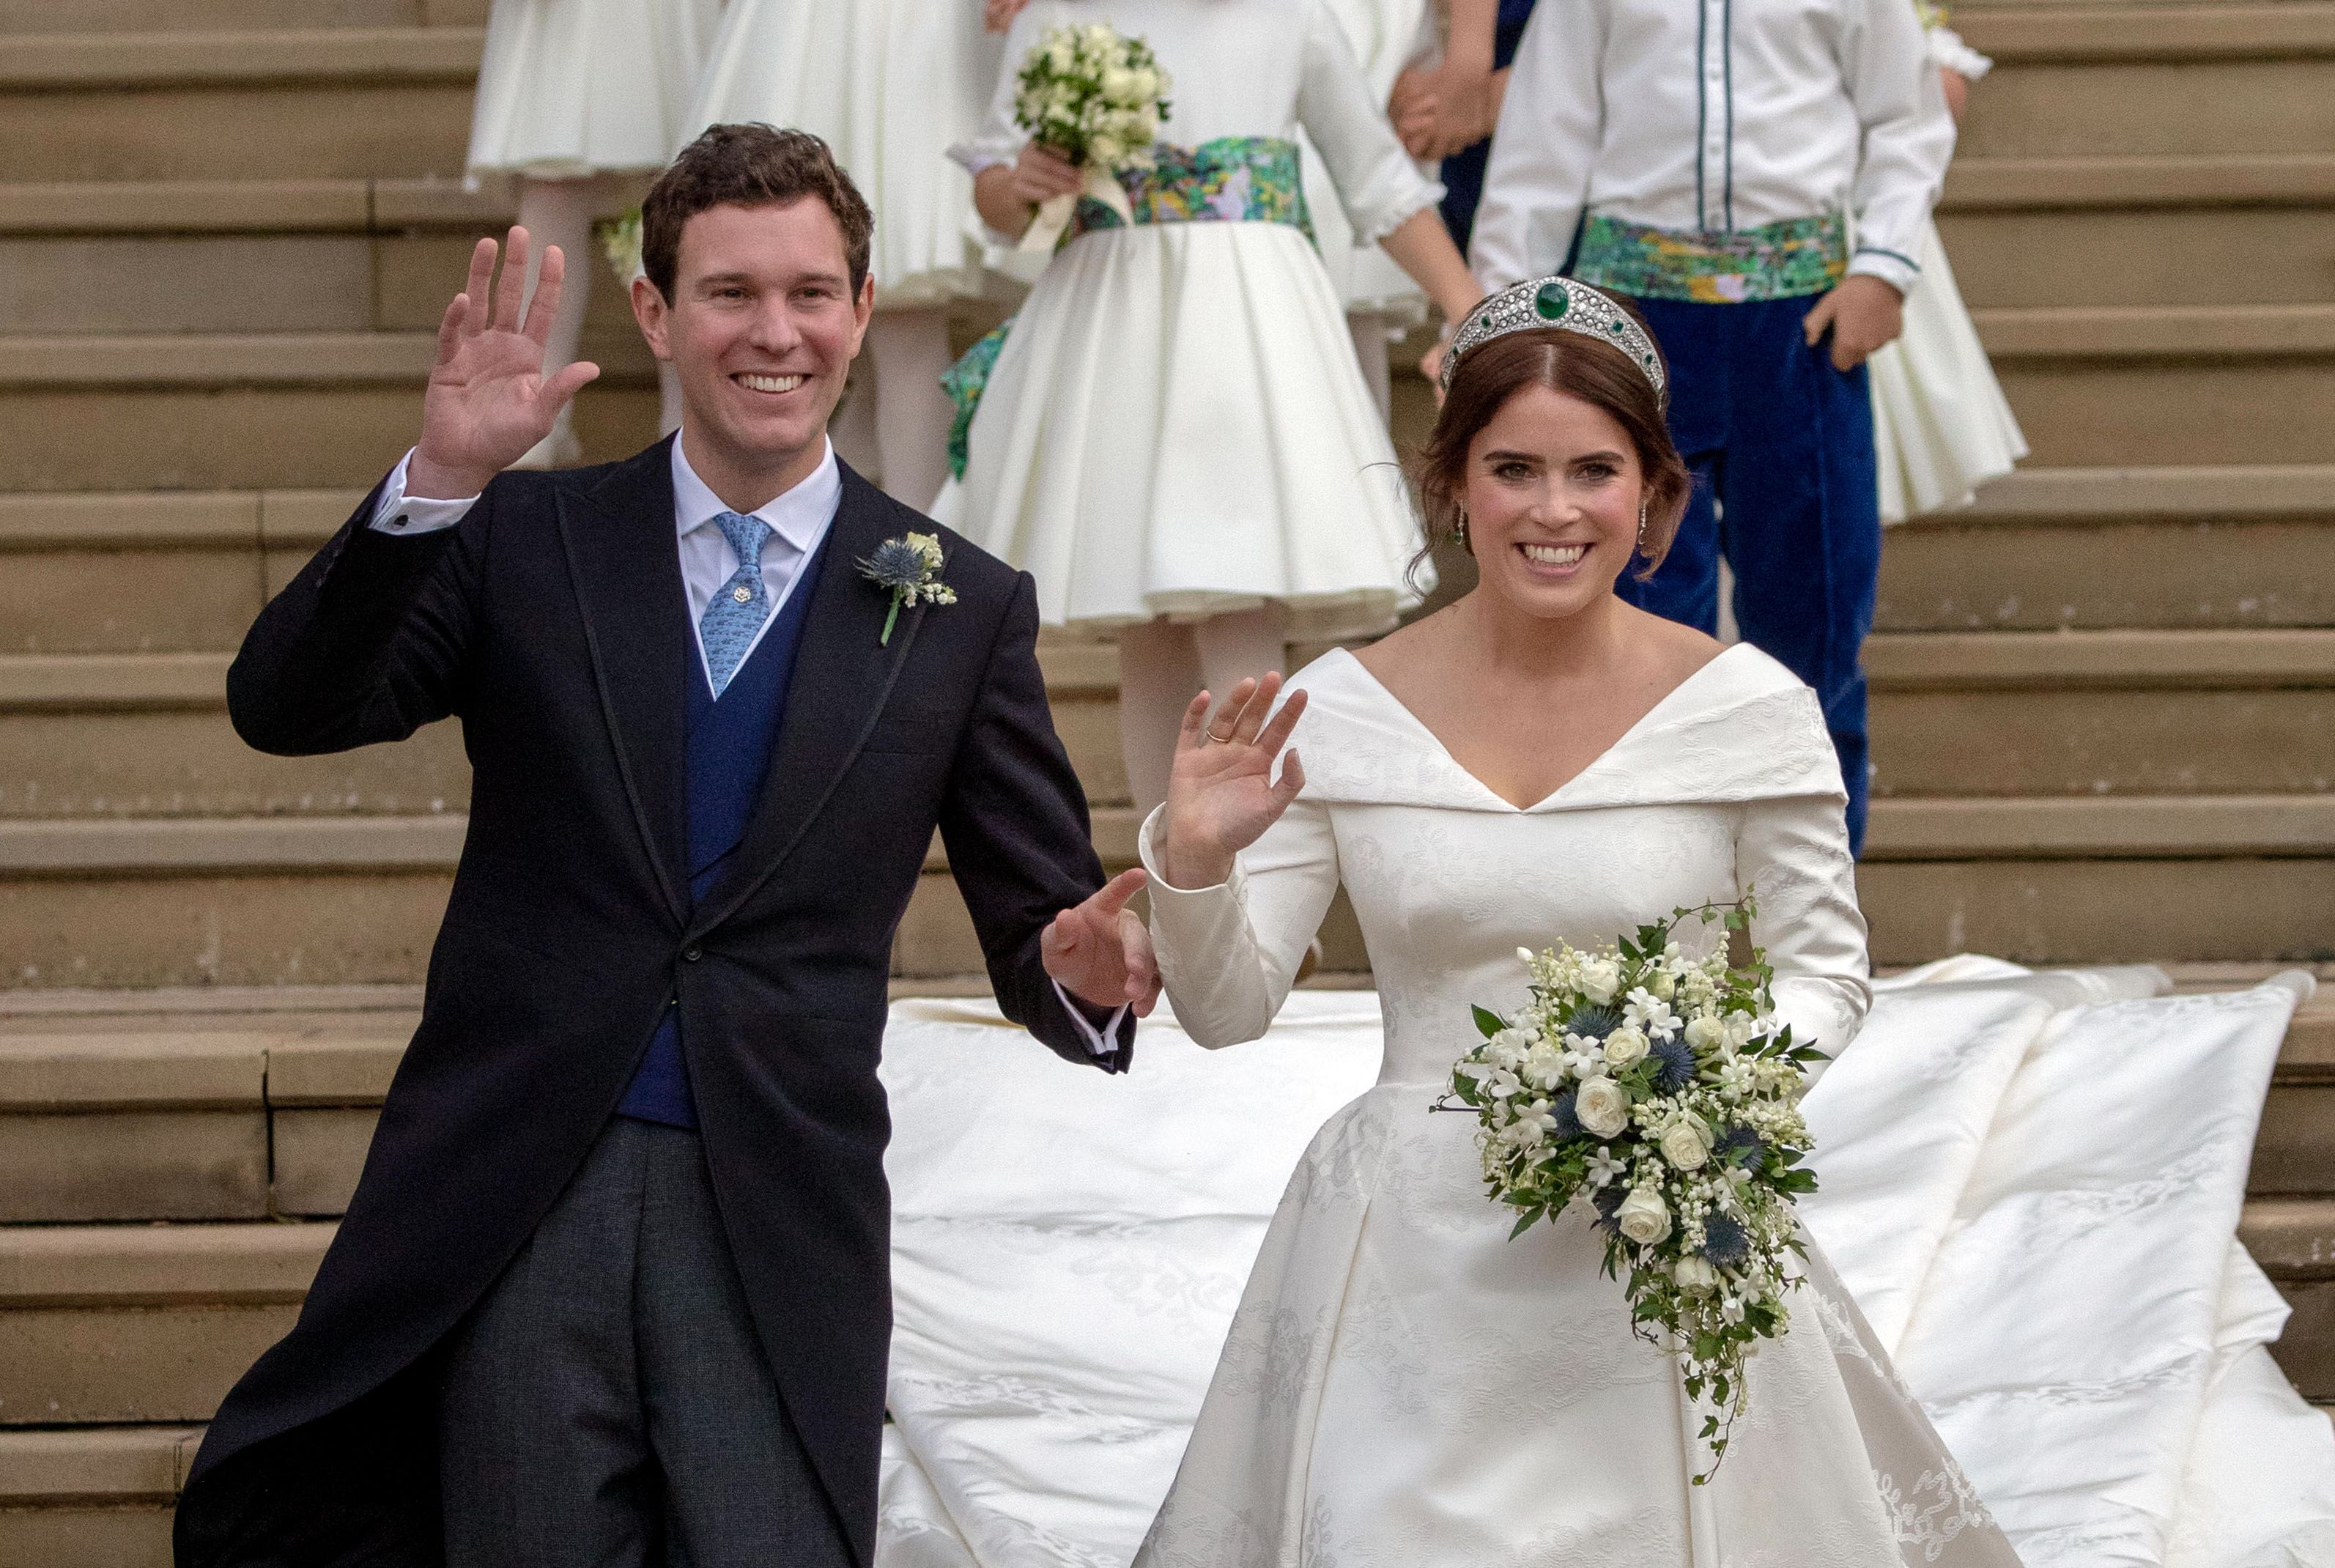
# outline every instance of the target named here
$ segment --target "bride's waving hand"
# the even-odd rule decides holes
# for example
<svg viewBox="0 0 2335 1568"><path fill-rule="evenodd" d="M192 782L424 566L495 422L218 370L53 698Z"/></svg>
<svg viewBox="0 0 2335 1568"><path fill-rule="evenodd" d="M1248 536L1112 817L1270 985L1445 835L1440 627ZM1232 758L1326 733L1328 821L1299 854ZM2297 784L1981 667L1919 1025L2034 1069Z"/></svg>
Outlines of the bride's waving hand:
<svg viewBox="0 0 2335 1568"><path fill-rule="evenodd" d="M1165 806L1163 869L1173 886L1190 888L1221 884L1231 873L1235 857L1278 820L1304 787L1303 765L1294 750L1282 754L1308 700L1299 690L1274 712L1274 703L1284 682L1278 672L1239 682L1211 719L1211 694L1203 691L1188 706L1183 717ZM1282 762L1278 778L1274 777L1276 758Z"/></svg>

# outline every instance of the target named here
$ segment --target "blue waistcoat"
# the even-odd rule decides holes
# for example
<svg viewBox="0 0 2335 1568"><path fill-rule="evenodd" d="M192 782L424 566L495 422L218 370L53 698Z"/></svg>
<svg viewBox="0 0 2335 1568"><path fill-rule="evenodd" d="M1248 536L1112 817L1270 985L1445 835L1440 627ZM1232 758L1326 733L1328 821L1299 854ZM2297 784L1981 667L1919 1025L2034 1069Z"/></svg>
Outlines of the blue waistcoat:
<svg viewBox="0 0 2335 1568"><path fill-rule="evenodd" d="M717 702L702 661L693 666L686 693L687 841L692 904L706 895L727 858L742 839L762 788L785 712L791 673L825 555L823 545L806 562L774 620ZM697 1121L681 1038L679 1008L668 1006L617 1111L630 1118L693 1128Z"/></svg>

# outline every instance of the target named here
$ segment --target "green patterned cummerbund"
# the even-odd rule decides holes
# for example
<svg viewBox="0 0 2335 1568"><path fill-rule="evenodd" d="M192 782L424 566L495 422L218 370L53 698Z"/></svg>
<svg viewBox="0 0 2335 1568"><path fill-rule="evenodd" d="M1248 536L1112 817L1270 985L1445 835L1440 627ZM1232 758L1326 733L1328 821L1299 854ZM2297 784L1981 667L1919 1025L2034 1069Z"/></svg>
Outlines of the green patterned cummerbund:
<svg viewBox="0 0 2335 1568"><path fill-rule="evenodd" d="M1848 256L1846 224L1837 213L1782 221L1732 233L1671 231L1592 215L1584 225L1573 275L1595 286L1634 296L1716 304L1746 303L1822 294L1836 286L1846 273Z"/></svg>
<svg viewBox="0 0 2335 1568"><path fill-rule="evenodd" d="M1155 146L1153 168L1123 169L1117 174L1136 225L1210 222L1275 223L1295 227L1312 242L1313 234L1302 185L1300 149L1289 140L1264 137L1227 137L1188 149L1164 142ZM976 343L941 379L956 407L947 444L952 469L961 479L968 460L970 426L1012 322L1008 321ZM1127 227L1126 218L1108 203L1082 194L1056 248L1058 252L1087 234Z"/></svg>

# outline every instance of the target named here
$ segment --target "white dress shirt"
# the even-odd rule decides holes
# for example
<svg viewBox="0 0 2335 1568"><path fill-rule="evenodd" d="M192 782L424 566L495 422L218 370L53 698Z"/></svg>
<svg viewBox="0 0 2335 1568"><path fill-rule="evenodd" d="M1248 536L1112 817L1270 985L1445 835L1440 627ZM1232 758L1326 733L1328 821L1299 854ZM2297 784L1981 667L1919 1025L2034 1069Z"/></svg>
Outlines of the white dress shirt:
<svg viewBox="0 0 2335 1568"><path fill-rule="evenodd" d="M1908 293L1920 276L1917 254L1953 147L1954 131L1912 0L1540 0L1522 36L1496 133L1470 254L1478 280L1492 289L1562 268L1585 214L1679 232L1731 232L1840 210L1853 224L1849 273L1875 276Z"/></svg>
<svg viewBox="0 0 2335 1568"><path fill-rule="evenodd" d="M840 469L829 441L814 473L751 513L773 530L761 553L761 575L772 610L739 662L749 659L801 577L801 568L826 537L838 510L842 490ZM679 562L702 676L711 681L702 639L702 621L716 593L740 567L740 557L714 519L731 510L689 465L680 439L673 440L670 452ZM412 535L437 531L458 524L480 498L475 496L451 499L409 498L404 495L411 450L386 479L369 527L385 533ZM1058 981L1054 992L1095 1055L1110 1055L1118 1049L1111 1040L1128 1010L1122 1003L1099 1029Z"/></svg>

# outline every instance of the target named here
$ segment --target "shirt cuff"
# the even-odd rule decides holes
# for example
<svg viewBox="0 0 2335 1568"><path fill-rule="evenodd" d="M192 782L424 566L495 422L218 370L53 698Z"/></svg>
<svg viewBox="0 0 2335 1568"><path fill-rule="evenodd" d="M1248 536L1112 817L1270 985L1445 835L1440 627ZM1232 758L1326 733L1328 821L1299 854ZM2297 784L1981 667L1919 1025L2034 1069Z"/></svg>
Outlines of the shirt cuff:
<svg viewBox="0 0 2335 1568"><path fill-rule="evenodd" d="M1853 255L1847 271L1849 276L1867 276L1875 277L1895 288L1902 296L1910 295L1920 280L1921 270L1917 262L1905 254L1879 247L1860 245Z"/></svg>
<svg viewBox="0 0 2335 1568"><path fill-rule="evenodd" d="M405 494L408 469L413 451L410 449L384 482L369 527L374 530L401 537L438 532L458 524L480 498L476 496L455 498L408 498Z"/></svg>
<svg viewBox="0 0 2335 1568"><path fill-rule="evenodd" d="M1120 1003L1100 1028L1089 1020L1086 1009L1057 981L1051 981L1059 1000L1085 1040L1091 1053L1098 1056L1114 1056L1119 1049L1115 1036L1129 1010L1129 1003Z"/></svg>

